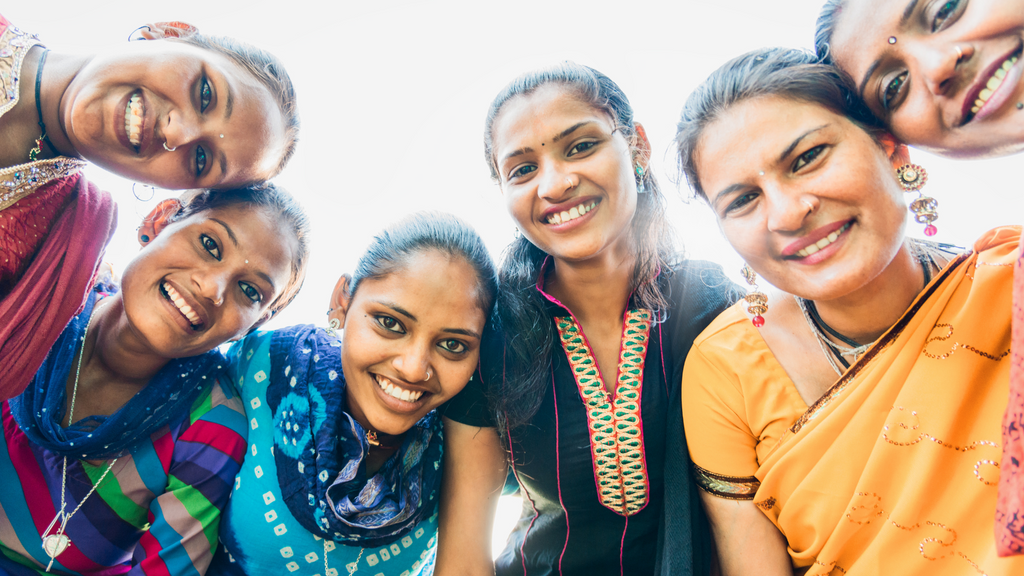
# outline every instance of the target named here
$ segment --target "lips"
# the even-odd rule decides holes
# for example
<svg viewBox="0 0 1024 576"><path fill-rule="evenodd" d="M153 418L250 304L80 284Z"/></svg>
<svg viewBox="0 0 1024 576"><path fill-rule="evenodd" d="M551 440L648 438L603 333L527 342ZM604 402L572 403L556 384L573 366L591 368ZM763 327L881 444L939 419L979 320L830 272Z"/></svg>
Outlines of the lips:
<svg viewBox="0 0 1024 576"><path fill-rule="evenodd" d="M851 227L854 220L836 222L821 227L812 231L802 238L788 245L782 252L783 257L789 259L796 259L805 258L818 252L836 241Z"/></svg>
<svg viewBox="0 0 1024 576"><path fill-rule="evenodd" d="M383 376L374 374L375 379L379 388L388 396L404 403L410 404L416 404L425 393L424 391L405 388L395 384L393 381Z"/></svg>
<svg viewBox="0 0 1024 576"><path fill-rule="evenodd" d="M1020 81L1021 71L1018 63L1024 48L1024 44L1020 44L1008 54L996 60L985 70L979 73L975 83L967 93L964 100L962 112L963 121L961 125L966 124L976 119L984 118L1002 106L1008 98L1013 85Z"/></svg>
<svg viewBox="0 0 1024 576"><path fill-rule="evenodd" d="M144 108L141 93L137 92L132 94L125 109L125 132L130 143L138 151L142 138L142 130L144 122Z"/></svg>
<svg viewBox="0 0 1024 576"><path fill-rule="evenodd" d="M160 290L163 296L172 304L191 326L192 330L199 331L205 326L205 322L197 306L190 305L184 296L166 281L165 281L160 283Z"/></svg>

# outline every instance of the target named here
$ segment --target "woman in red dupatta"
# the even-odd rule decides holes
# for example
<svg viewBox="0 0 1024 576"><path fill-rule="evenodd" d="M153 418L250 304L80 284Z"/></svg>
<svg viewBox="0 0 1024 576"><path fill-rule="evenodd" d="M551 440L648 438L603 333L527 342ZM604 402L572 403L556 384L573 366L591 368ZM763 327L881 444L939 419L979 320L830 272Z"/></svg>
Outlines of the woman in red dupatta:
<svg viewBox="0 0 1024 576"><path fill-rule="evenodd" d="M70 319L81 310L117 218L111 197L88 182L81 172L87 160L121 176L171 189L204 188L231 186L266 179L279 172L293 152L297 126L292 85L282 66L267 52L227 39L206 37L179 23L146 26L145 39L170 38L160 42L135 42L112 53L91 55L50 54L35 36L19 29L0 15L0 140L0 362L5 372L0 380L0 401L15 396L23 390Z"/></svg>

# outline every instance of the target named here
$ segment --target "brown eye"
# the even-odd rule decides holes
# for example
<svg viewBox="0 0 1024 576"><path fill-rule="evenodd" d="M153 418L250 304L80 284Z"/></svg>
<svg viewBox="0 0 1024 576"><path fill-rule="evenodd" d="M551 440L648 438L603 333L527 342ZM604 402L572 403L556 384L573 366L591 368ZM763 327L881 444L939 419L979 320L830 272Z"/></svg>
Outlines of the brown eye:
<svg viewBox="0 0 1024 576"><path fill-rule="evenodd" d="M892 79L886 85L882 95L881 102L882 106L886 111L890 111L894 106L895 102L903 90L907 80L908 72L903 72Z"/></svg>

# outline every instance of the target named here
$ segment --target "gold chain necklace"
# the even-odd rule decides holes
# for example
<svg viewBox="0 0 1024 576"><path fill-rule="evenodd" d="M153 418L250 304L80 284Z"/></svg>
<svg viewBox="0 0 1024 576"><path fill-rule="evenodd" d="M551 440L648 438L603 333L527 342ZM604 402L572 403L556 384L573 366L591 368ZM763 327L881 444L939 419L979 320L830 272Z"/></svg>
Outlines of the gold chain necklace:
<svg viewBox="0 0 1024 576"><path fill-rule="evenodd" d="M61 494L61 506L54 518L44 531L41 546L50 559L45 572L49 572L56 558L70 546L71 540L65 533L67 523L95 491L105 478L117 460L117 457L110 462L98 480L70 514L65 513L66 503L65 497L66 491L67 456L63 458ZM69 410L69 425L73 423L73 416L77 391L88 331L96 307L91 314L82 337L82 348L77 365L71 402ZM59 522L57 530L54 534L46 534Z"/></svg>

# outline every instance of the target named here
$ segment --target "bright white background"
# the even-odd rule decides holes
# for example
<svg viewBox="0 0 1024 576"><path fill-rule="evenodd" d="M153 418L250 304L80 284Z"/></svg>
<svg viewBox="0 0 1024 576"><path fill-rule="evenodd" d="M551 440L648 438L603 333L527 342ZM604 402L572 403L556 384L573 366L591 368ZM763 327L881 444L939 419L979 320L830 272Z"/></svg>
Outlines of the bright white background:
<svg viewBox="0 0 1024 576"><path fill-rule="evenodd" d="M810 47L816 15L823 0L532 1L429 1L177 0L173 2L50 0L6 3L1 12L16 26L37 33L50 49L82 51L123 43L134 28L149 21L184 20L206 32L248 40L281 57L296 84L303 126L297 155L277 181L299 197L313 219L313 251L305 287L296 301L269 326L323 322L330 293L339 274L350 270L371 236L386 224L412 211L432 208L456 213L476 226L496 257L512 236L513 227L482 157L482 124L489 102L508 81L525 70L567 59L595 67L613 78L631 98L637 120L645 125L654 150L653 167L673 201L673 217L689 256L720 262L738 280L739 259L725 244L708 209L699 201L683 204L669 176L675 169L668 151L678 114L688 93L725 60L752 49L772 45ZM981 162L950 162L918 152L913 157L931 172L926 192L940 201L937 240L968 246L988 227L1020 222L1024 193L1020 178L1021 157ZM107 256L119 270L138 248L134 228L155 202L141 203L133 197L130 183L91 167L87 177L116 196L120 209L118 230ZM506 500L501 508L514 519L518 506ZM912 234L921 235L921 225L911 224Z"/></svg>

